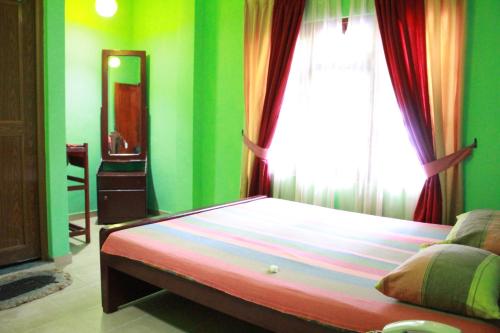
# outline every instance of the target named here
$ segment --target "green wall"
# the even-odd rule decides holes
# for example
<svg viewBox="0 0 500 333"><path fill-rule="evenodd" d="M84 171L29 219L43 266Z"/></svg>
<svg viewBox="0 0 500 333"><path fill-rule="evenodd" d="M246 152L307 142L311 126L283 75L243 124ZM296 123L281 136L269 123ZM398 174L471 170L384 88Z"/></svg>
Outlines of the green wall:
<svg viewBox="0 0 500 333"><path fill-rule="evenodd" d="M46 176L47 211L47 221L49 256L53 258L69 254L67 211L68 207L66 185L65 118L65 78L64 47L65 43L64 32L64 0L44 1L44 52L45 130Z"/></svg>
<svg viewBox="0 0 500 333"><path fill-rule="evenodd" d="M156 210L175 211L192 208L193 115L194 1L159 0L146 2L130 0L122 0L118 2L119 6L117 14L111 18L102 18L94 11L94 0L68 0L66 12L66 32L67 36L66 59L67 67L66 76L67 96L66 100L67 112L67 141L77 143L88 142L90 146L91 209L96 209L96 191L95 176L100 160L101 57L101 49L128 49L145 50L147 54L149 125L149 207ZM74 192L69 197L70 213L83 212L83 194ZM72 173L82 172L76 168L71 168Z"/></svg>
<svg viewBox="0 0 500 333"><path fill-rule="evenodd" d="M240 184L242 149L242 130L244 126L244 83L243 74L244 64L243 60L244 40L244 1L234 1L220 0L219 5L217 44L217 69L216 76L217 80L216 93L215 118L216 122L215 129L215 165L216 171L215 176L214 203L221 203L238 199L240 195Z"/></svg>
<svg viewBox="0 0 500 333"><path fill-rule="evenodd" d="M100 53L103 48L146 50L148 58L149 154L149 208L172 212L238 198L241 157L241 130L243 126L243 1L193 1L160 0L144 2L131 0L119 1L118 13L112 18L102 18L96 15L92 0L68 0L66 12L66 75L67 141L74 143L88 142L90 146L91 208L96 209L95 175L100 159L100 123L99 112L101 101ZM69 212L74 213L83 211L83 194L75 192L69 195ZM80 173L78 169L70 168L72 173Z"/></svg>
<svg viewBox="0 0 500 333"><path fill-rule="evenodd" d="M465 207L466 211L479 208L487 208L500 209L500 93L499 89L500 67L499 63L500 55L500 45L498 41L500 30L498 23L498 15L500 11L500 0L470 0L468 4L467 50L466 57L464 101L464 144L470 144L475 136L478 140L478 148L474 150L473 156L464 163L464 173Z"/></svg>
<svg viewBox="0 0 500 333"><path fill-rule="evenodd" d="M88 142L90 148L91 210L96 208L95 174L100 160L101 52L103 48L147 50L148 58L148 96L150 131L149 152L149 207L172 212L239 198L241 155L241 132L244 116L243 77L243 0L188 1L162 0L147 1L120 0L117 14L112 18L102 18L95 13L93 0L66 0L66 23L64 28L64 0L50 0L48 11L51 26L58 27L48 31L58 37L51 45L53 65L47 67L56 90L48 92L51 107L46 129L52 133L47 136L47 150L51 166L46 173L53 178L48 186L50 215L58 218L57 230L53 230L51 246L56 247L55 254L67 253L67 201L64 144ZM69 196L69 213L83 212L83 193L73 192ZM66 32L66 76L62 64L64 45L64 29ZM64 89L66 89L66 121L64 115ZM73 174L81 173L79 169L68 167ZM57 11L59 16L50 13Z"/></svg>
<svg viewBox="0 0 500 333"><path fill-rule="evenodd" d="M195 13L196 17L195 28L195 40L194 83L193 150L193 206L204 206L214 201L215 177L215 126L216 88L215 79L218 54L217 50L218 14L216 1L196 1Z"/></svg>
<svg viewBox="0 0 500 333"><path fill-rule="evenodd" d="M193 128L193 96L194 0L181 1L175 0L157 0L155 1L134 1L134 48L147 51L148 59L148 74L149 140L149 208L172 212L192 208Z"/></svg>
<svg viewBox="0 0 500 333"><path fill-rule="evenodd" d="M243 69L244 1L220 1L196 1L194 88L194 144L193 201L195 207L204 206L239 199L242 139L241 135L244 119Z"/></svg>
<svg viewBox="0 0 500 333"><path fill-rule="evenodd" d="M66 21L65 25L66 41L66 142L77 144L87 142L89 146L89 164L91 209L96 210L96 173L101 159L100 150L100 119L101 97L101 49L129 49L132 42L132 0L119 0L119 10L113 18L104 18L95 13L95 0L66 0ZM84 208L84 200L83 191L69 192L69 213L83 212ZM81 168L68 167L70 174L84 176Z"/></svg>

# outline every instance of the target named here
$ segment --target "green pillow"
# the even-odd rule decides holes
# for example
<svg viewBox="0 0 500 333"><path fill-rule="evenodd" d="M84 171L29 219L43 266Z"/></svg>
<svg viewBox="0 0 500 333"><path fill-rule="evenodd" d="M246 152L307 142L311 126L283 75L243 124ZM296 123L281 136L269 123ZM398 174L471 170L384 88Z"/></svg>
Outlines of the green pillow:
<svg viewBox="0 0 500 333"><path fill-rule="evenodd" d="M488 251L472 247L450 244L438 244L424 249L410 258L379 281L376 286L379 291L388 296L407 302L432 308L485 319L500 319L500 311L498 303L500 296L500 257Z"/></svg>
<svg viewBox="0 0 500 333"><path fill-rule="evenodd" d="M500 211L488 210L475 210L458 216L457 217L457 222L450 232L446 239L443 243L459 244L471 246L484 249L494 253L500 256Z"/></svg>

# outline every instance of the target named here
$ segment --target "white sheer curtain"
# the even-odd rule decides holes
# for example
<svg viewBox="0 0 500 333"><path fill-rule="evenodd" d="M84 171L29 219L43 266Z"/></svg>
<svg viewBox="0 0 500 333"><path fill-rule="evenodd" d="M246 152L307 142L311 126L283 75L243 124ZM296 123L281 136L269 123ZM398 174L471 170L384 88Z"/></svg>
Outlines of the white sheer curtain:
<svg viewBox="0 0 500 333"><path fill-rule="evenodd" d="M388 74L372 1L364 0L351 0L351 7L346 32L342 27L341 0L310 0L307 5L294 56L281 113L269 157L273 196L293 200L364 213L411 219L425 176L407 134L394 94Z"/></svg>

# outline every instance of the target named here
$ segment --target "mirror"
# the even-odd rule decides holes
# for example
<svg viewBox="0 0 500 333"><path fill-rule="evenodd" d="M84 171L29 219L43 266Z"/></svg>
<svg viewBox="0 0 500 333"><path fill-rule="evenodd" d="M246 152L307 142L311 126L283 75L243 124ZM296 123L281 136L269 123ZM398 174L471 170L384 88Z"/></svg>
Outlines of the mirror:
<svg viewBox="0 0 500 333"><path fill-rule="evenodd" d="M102 151L103 160L144 160L146 155L146 126L145 85L145 51L127 51L103 50L103 103L101 119Z"/></svg>
<svg viewBox="0 0 500 333"><path fill-rule="evenodd" d="M110 56L108 60L108 148L110 154L140 154L141 150L140 141L140 108L141 92L140 69L140 58L136 56Z"/></svg>

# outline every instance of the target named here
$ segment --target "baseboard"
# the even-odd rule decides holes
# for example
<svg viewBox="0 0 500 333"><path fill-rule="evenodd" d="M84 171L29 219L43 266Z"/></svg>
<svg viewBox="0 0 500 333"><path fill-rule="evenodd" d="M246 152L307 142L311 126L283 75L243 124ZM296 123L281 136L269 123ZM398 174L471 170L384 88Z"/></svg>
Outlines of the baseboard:
<svg viewBox="0 0 500 333"><path fill-rule="evenodd" d="M72 263L72 255L73 254L69 253L67 255L55 257L53 259L54 265L55 263L56 268L61 269L68 265Z"/></svg>
<svg viewBox="0 0 500 333"><path fill-rule="evenodd" d="M69 221L73 221L83 219L85 218L85 213L83 212L79 212L81 213L73 213L69 215ZM90 211L90 218L97 217L97 210L93 210L95 211Z"/></svg>
<svg viewBox="0 0 500 333"><path fill-rule="evenodd" d="M167 215L171 214L171 213L166 211L160 210L158 210L148 209L148 215L152 216Z"/></svg>

